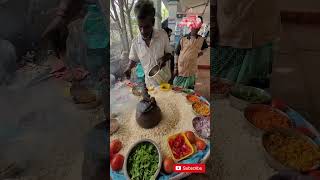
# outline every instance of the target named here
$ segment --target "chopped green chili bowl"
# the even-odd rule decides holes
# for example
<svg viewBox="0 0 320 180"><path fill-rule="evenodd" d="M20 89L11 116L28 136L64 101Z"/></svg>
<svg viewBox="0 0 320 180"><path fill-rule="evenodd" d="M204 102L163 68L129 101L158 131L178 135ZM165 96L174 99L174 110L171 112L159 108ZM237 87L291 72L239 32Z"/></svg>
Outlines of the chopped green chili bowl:
<svg viewBox="0 0 320 180"><path fill-rule="evenodd" d="M127 154L125 160L124 168L124 172L126 177L126 179L133 180L155 180L159 174L160 172L162 161L161 153L159 148L156 144L156 143L149 139L144 139L139 141L132 145Z"/></svg>

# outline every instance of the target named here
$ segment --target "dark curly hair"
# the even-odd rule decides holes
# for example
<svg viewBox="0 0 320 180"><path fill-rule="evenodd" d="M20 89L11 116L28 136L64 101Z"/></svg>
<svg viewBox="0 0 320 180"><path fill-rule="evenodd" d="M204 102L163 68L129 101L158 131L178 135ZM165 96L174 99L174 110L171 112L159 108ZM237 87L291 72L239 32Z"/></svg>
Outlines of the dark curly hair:
<svg viewBox="0 0 320 180"><path fill-rule="evenodd" d="M155 10L153 2L149 0L139 0L136 4L134 8L134 12L137 18L140 19L146 19L144 18L149 17L154 18L155 16Z"/></svg>

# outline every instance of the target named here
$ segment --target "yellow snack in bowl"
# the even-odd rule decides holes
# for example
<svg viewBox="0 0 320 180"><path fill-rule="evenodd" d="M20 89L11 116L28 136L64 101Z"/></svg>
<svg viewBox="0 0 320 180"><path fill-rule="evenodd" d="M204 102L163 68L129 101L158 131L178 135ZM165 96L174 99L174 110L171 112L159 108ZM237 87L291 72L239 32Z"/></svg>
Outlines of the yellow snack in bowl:
<svg viewBox="0 0 320 180"><path fill-rule="evenodd" d="M160 90L165 91L169 91L171 86L170 84L166 83L162 83L160 86Z"/></svg>

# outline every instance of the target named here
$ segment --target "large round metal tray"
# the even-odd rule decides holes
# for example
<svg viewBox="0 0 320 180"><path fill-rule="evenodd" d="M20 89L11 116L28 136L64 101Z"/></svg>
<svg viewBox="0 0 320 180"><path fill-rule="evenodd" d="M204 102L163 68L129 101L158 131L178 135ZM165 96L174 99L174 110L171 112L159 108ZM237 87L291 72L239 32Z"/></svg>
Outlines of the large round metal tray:
<svg viewBox="0 0 320 180"><path fill-rule="evenodd" d="M281 111L268 105L260 104L251 104L247 106L244 111L244 116L246 119L246 121L250 130L254 135L259 136L263 135L264 131L265 133L266 131L256 127L251 121L252 116L252 112L257 111L259 109L266 108L271 109L282 115L288 119L291 125L289 128L294 128L295 126L295 125L294 121L291 120L288 115Z"/></svg>
<svg viewBox="0 0 320 180"><path fill-rule="evenodd" d="M169 178L169 180L179 180L187 177L193 174L194 173L178 173L180 174L176 174L175 176ZM200 163L204 164L209 160L210 154L210 149L206 154L199 162ZM210 106L210 102L205 98L201 96L200 95L200 99L208 105ZM206 143L210 143L208 142L210 141L206 140L205 139ZM132 149L129 149L129 153L131 150ZM160 87L156 87L157 89Z"/></svg>
<svg viewBox="0 0 320 180"><path fill-rule="evenodd" d="M231 106L237 109L242 111L250 104L269 104L271 101L271 95L265 91L261 89L253 87L248 86L236 85L231 89L230 96L230 102ZM254 94L258 95L262 97L260 101L256 101L252 102L245 100L237 96L237 94L244 93L245 93Z"/></svg>
<svg viewBox="0 0 320 180"><path fill-rule="evenodd" d="M126 179L130 180L129 173L128 175L127 168L128 158L130 154L138 144L145 143L149 143L153 144L156 148L158 152L159 158L158 168L154 176L155 177L157 177L159 174L161 169L162 161L162 157L160 149L158 145L153 141L149 139L143 139L141 140L140 140L133 144L130 148L127 154L126 155L124 165L124 173L126 177Z"/></svg>
<svg viewBox="0 0 320 180"><path fill-rule="evenodd" d="M170 178L169 180L180 180L185 178L193 174L194 173L180 173L175 176ZM204 157L199 163L202 164L206 164L209 159L210 155L210 149L207 154ZM210 104L208 100L201 96L200 99L202 99L204 101L210 106ZM209 141L205 142L208 143L208 142ZM208 118L210 118L209 116Z"/></svg>
<svg viewBox="0 0 320 180"><path fill-rule="evenodd" d="M319 148L317 144L312 140L308 137L292 129L277 128L263 134L262 138L261 139L261 144L262 142L264 156L266 160L270 167L278 171L298 171L297 169L290 167L288 167L284 165L273 157L268 151L264 143L266 139L269 136L274 133L279 132L282 134L293 137L305 139L304 140L307 142L311 144L317 149ZM315 165L310 171L318 168L319 167L319 163L318 165Z"/></svg>

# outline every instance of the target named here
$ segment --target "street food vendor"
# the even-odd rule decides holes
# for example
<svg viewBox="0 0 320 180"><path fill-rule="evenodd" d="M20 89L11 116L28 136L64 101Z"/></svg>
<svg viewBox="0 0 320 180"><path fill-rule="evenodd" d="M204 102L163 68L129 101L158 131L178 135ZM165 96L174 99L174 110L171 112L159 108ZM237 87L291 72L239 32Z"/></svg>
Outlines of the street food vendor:
<svg viewBox="0 0 320 180"><path fill-rule="evenodd" d="M203 22L202 17L198 16L195 20L189 27L191 31L188 35L182 38L181 39L176 50L176 54L178 55L178 59L175 68L175 76L173 83L176 87L177 86L190 89L194 89L196 79L196 75L198 68L198 57L202 55L202 50L209 47L208 46L205 39L198 34Z"/></svg>
<svg viewBox="0 0 320 180"><path fill-rule="evenodd" d="M148 86L157 86L161 83L166 83L171 79L171 74L169 64L165 62L169 61L172 57L172 51L167 34L164 30L160 30L154 29L155 19L155 9L152 2L147 0L139 0L136 4L134 10L137 19L140 32L138 36L133 39L129 56L129 63L127 69L125 70L125 74L129 79L131 72L132 68L136 66L136 64L140 62L143 68L145 76L145 81ZM157 75L160 75L164 80L159 81L159 79L153 76L150 76L149 73L153 67L158 65L162 68L158 71Z"/></svg>
<svg viewBox="0 0 320 180"><path fill-rule="evenodd" d="M253 0L246 0L242 1L232 0L223 0L216 4L216 19L213 26L217 26L217 32L211 54L212 56L213 72L214 76L228 79L237 83L263 88L269 88L269 80L272 69L274 43L279 38L281 21L278 1L274 0L269 1Z"/></svg>

